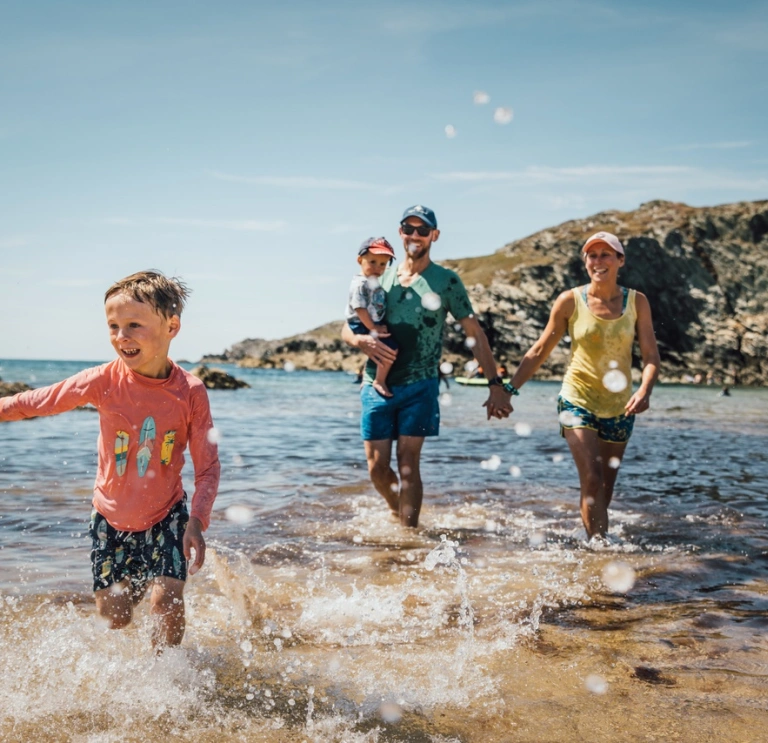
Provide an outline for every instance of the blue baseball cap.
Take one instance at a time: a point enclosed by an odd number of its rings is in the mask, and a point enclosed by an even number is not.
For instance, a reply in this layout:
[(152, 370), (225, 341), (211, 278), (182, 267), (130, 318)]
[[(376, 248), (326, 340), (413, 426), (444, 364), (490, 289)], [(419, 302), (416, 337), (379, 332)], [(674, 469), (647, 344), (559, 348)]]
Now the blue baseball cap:
[(427, 207), (420, 205), (415, 205), (406, 209), (401, 219), (401, 225), (408, 217), (417, 217), (433, 229), (437, 229), (437, 220), (434, 211)]

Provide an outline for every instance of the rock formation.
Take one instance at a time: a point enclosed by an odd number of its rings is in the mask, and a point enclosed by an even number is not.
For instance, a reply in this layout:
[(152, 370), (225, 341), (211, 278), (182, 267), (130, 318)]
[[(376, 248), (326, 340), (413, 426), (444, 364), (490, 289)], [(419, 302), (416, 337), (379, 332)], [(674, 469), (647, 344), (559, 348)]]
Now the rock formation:
[(222, 370), (212, 369), (203, 364), (193, 369), (191, 373), (200, 379), (208, 389), (232, 389), (247, 388), (251, 386), (243, 381), (238, 379)]
[(10, 396), (32, 388), (28, 385), (21, 382), (4, 382), (0, 378), (0, 397)]
[[(728, 383), (759, 385), (768, 384), (768, 200), (698, 208), (672, 202), (651, 201), (630, 212), (606, 211), (585, 219), (571, 221), (510, 243), (489, 256), (440, 261), (461, 275), (498, 361), (512, 369), (544, 328), (553, 301), (561, 291), (588, 281), (579, 252), (587, 236), (604, 229), (622, 239), (628, 256), (619, 277), (620, 282), (644, 292), (650, 300), (662, 361), (662, 381), (682, 381), (699, 375)], [(361, 357), (339, 340), (341, 320), (300, 335), (276, 341), (247, 340), (237, 344), (217, 358), (247, 366), (276, 367), (291, 361), (297, 368), (357, 370)], [(445, 358), (461, 365), (472, 356), (464, 345), (464, 336), (449, 324), (445, 339)], [(542, 369), (538, 378), (561, 377), (570, 351), (563, 341)]]

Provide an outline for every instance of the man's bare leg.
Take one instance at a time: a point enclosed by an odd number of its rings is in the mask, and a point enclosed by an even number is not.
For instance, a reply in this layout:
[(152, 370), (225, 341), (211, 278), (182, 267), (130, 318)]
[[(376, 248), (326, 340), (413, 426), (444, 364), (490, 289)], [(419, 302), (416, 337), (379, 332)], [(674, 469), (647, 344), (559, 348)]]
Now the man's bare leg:
[(399, 518), (399, 485), (398, 478), (391, 466), (392, 440), (386, 439), (384, 440), (364, 441), (369, 473), (372, 484), (387, 503), (391, 512)]
[(400, 521), (403, 526), (414, 527), (418, 525), (419, 516), (423, 498), (423, 486), (420, 473), (420, 456), (425, 437), (399, 436), (397, 446), (397, 457), (400, 476), (400, 488), (399, 509)]

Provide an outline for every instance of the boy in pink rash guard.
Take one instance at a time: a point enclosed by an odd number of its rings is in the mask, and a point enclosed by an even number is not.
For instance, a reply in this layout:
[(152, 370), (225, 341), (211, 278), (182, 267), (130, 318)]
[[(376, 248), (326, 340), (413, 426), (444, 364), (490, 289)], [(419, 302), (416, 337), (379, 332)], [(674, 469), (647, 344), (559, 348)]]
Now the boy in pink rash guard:
[[(91, 556), (97, 612), (115, 630), (129, 625), (135, 607), (152, 581), (151, 611), (155, 618), (153, 645), (157, 648), (181, 643), (185, 629), (183, 591), (187, 574), (187, 560), (195, 553), (188, 574), (193, 575), (203, 564), (206, 549), (202, 532), (207, 529), (219, 481), (220, 469), (207, 393), (202, 382), (167, 358), (171, 341), (180, 331), (180, 315), (189, 292), (184, 284), (155, 271), (143, 271), (120, 280), (105, 293), (105, 307), (111, 342), (119, 359), (84, 371), (56, 384), (0, 399), (0, 421), (59, 414), (90, 402), (99, 412), (98, 469), (95, 482), (90, 531), (92, 542)], [(195, 471), (195, 491), (189, 516), (181, 476), (185, 448), (189, 448)]]

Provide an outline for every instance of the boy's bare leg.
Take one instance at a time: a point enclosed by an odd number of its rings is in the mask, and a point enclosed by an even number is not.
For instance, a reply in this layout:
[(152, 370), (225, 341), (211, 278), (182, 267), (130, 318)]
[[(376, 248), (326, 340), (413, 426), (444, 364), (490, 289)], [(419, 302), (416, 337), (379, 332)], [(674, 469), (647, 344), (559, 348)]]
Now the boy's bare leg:
[(392, 397), (392, 394), (386, 383), (386, 379), (393, 363), (392, 361), (383, 361), (376, 364), (376, 375), (372, 385), (375, 390), (384, 397)]
[(385, 440), (365, 441), (364, 443), (370, 478), (373, 485), (386, 501), (392, 514), (399, 518), (399, 486), (398, 477), (392, 469), (391, 464), (392, 440), (386, 439)]
[(107, 621), (110, 629), (122, 629), (129, 625), (132, 620), (134, 602), (130, 585), (130, 579), (126, 578), (121, 581), (107, 588), (96, 591), (94, 595), (98, 614), (100, 618)]
[(400, 480), (399, 512), (400, 522), (403, 526), (417, 527), (423, 498), (423, 486), (420, 474), (420, 458), (424, 437), (405, 436), (401, 435), (398, 439), (397, 450), (397, 457)]
[(151, 612), (155, 621), (153, 629), (152, 642), (154, 648), (160, 652), (164, 647), (179, 645), (183, 638), (185, 630), (185, 612), (183, 594), (185, 582), (178, 579), (163, 576), (155, 579), (151, 595)]

